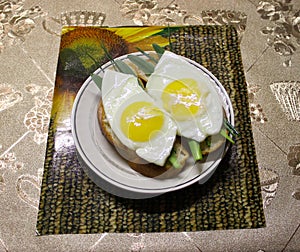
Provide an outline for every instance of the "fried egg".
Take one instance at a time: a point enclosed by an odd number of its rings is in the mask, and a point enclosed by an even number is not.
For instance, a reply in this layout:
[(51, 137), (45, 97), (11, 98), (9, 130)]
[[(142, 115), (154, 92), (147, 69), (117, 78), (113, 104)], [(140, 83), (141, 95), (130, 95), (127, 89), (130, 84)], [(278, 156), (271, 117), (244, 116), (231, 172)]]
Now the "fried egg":
[(170, 154), (176, 137), (177, 127), (174, 121), (168, 116), (164, 110), (156, 105), (152, 97), (148, 95), (145, 91), (139, 84), (135, 76), (110, 70), (106, 70), (103, 77), (102, 86), (102, 97), (104, 109), (107, 119), (113, 131), (119, 140), (125, 145), (136, 152), (138, 156), (147, 161), (161, 166), (165, 164), (166, 160)]
[(165, 51), (148, 80), (146, 88), (149, 95), (154, 98), (158, 105), (169, 113), (174, 121), (177, 123), (178, 131), (178, 135), (193, 139), (199, 142), (203, 141), (207, 136), (219, 133), (223, 122), (223, 109), (217, 92), (210, 78), (195, 66), (191, 64), (181, 57), (169, 51)]

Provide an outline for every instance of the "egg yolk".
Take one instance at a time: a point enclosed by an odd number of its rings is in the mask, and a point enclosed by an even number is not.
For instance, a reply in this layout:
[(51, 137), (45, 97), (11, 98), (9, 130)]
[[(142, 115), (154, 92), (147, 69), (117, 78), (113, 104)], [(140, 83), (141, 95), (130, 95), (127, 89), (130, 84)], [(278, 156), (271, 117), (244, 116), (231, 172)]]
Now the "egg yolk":
[(181, 121), (186, 120), (197, 114), (200, 107), (200, 98), (201, 94), (196, 81), (192, 79), (184, 79), (176, 80), (170, 83), (165, 87), (163, 91), (162, 96), (163, 105), (166, 110), (171, 113), (174, 119)]
[(127, 137), (133, 141), (142, 142), (148, 141), (156, 135), (162, 127), (164, 122), (164, 115), (162, 111), (157, 107), (155, 107), (152, 103), (148, 102), (144, 102), (136, 102), (132, 103), (125, 108), (121, 116), (120, 127), (122, 131)]

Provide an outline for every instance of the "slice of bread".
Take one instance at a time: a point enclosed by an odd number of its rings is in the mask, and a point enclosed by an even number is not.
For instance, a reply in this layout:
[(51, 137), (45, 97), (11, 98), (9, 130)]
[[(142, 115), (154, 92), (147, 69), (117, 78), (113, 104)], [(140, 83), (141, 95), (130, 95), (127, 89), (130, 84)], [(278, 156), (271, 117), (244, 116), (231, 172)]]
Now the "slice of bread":
[[(130, 149), (122, 143), (120, 141), (115, 135), (109, 124), (105, 114), (102, 99), (100, 100), (97, 112), (98, 120), (101, 130), (106, 139), (114, 146), (116, 150), (127, 162), (130, 167), (134, 170), (145, 176), (150, 177), (157, 177), (162, 175), (167, 172), (170, 176), (179, 173), (181, 169), (175, 169), (169, 161), (166, 162), (164, 166), (160, 166), (152, 163), (150, 163), (144, 160), (135, 153), (135, 151)], [(185, 163), (189, 156), (188, 151), (182, 146), (181, 142), (180, 137), (177, 137), (173, 146), (173, 150), (176, 154), (178, 162), (181, 164), (181, 167), (184, 167)]]
[[(138, 156), (135, 151), (130, 149), (122, 143), (120, 141), (116, 136), (112, 130), (110, 126), (106, 117), (103, 105), (102, 99), (100, 99), (98, 108), (97, 112), (98, 120), (101, 130), (103, 134), (110, 144), (114, 146), (119, 155), (123, 157), (131, 168), (141, 174), (148, 177), (167, 177), (174, 176), (179, 173), (182, 169), (175, 169), (169, 161), (168, 161), (162, 166), (150, 163)], [(207, 139), (200, 143), (201, 151), (203, 156), (206, 156), (215, 151), (220, 150), (220, 148), (226, 149), (226, 144), (228, 143), (224, 137), (219, 134), (213, 136), (209, 136)], [(173, 146), (173, 150), (176, 154), (177, 159), (181, 166), (183, 168), (187, 160), (191, 155), (187, 144), (188, 140), (182, 137), (177, 136)], [(225, 118), (225, 111), (224, 116)]]

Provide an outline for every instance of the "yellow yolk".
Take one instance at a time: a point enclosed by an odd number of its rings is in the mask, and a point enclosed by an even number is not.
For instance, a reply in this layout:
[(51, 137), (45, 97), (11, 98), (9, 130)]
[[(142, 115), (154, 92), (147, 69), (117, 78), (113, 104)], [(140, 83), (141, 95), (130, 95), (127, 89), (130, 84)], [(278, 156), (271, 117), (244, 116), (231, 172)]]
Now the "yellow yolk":
[(177, 120), (181, 121), (182, 120), (186, 120), (197, 114), (200, 107), (200, 98), (201, 94), (196, 81), (192, 79), (184, 79), (176, 80), (168, 84), (163, 91), (162, 96), (163, 105), (166, 110), (171, 113), (173, 117)]
[(163, 112), (156, 107), (150, 102), (144, 102), (135, 102), (126, 107), (123, 112), (121, 116), (120, 124), (122, 132), (130, 139), (133, 141), (142, 142), (149, 141), (153, 137), (154, 137), (157, 132), (161, 130), (164, 122), (164, 116)]

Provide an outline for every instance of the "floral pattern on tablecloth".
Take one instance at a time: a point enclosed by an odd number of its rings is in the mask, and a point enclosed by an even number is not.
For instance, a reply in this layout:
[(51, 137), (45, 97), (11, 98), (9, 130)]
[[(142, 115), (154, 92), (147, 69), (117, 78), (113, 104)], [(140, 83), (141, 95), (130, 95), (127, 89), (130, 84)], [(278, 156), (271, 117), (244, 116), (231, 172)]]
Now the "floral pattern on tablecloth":
[(0, 84), (0, 112), (9, 108), (22, 101), (23, 99), (23, 94), (19, 90), (15, 90), (15, 88), (11, 85), (5, 83), (1, 83), (3, 84)]
[(46, 142), (48, 133), (48, 127), (50, 119), (50, 115), (52, 103), (53, 93), (53, 88), (42, 87), (32, 84), (25, 87), (28, 93), (34, 94), (41, 93), (34, 97), (34, 102), (35, 106), (29, 110), (30, 111), (25, 114), (24, 121), (25, 126), (29, 131), (35, 133), (33, 138), (36, 143), (39, 144)]
[(292, 62), (292, 57), (294, 56), (295, 52), (300, 46), (300, 9), (294, 9), (293, 0), (272, 0), (267, 1), (263, 0), (265, 1), (260, 1), (257, 7), (257, 11), (261, 18), (261, 19), (270, 21), (271, 24), (264, 27), (261, 31), (267, 38), (267, 44), (275, 50), (284, 59), (283, 66), (291, 66)]
[[(52, 35), (59, 36), (58, 32), (61, 24), (80, 23), (84, 19), (104, 26), (105, 14), (98, 11), (93, 12), (93, 16), (87, 19), (80, 17), (80, 12), (69, 8), (67, 12), (63, 13), (60, 21), (60, 16), (52, 17), (38, 6), (28, 7), (29, 1), (24, 0), (10, 1), (6, 0), (0, 2), (0, 52), (24, 42), (32, 31), (40, 28)], [(154, 22), (196, 24), (218, 24), (221, 20), (223, 24), (232, 21), (239, 22), (238, 31), (242, 36), (246, 28), (247, 15), (237, 10), (206, 10), (204, 5), (198, 16), (191, 15), (188, 10), (182, 9), (176, 1), (171, 1), (169, 6), (162, 5), (160, 1), (143, 1), (133, 0), (131, 1), (115, 1), (120, 3), (120, 11), (125, 18), (132, 19), (135, 24), (145, 24)], [(299, 36), (300, 26), (299, 9), (294, 6), (297, 0), (276, 0), (250, 1), (255, 6), (257, 14), (266, 25), (261, 31), (263, 37), (267, 39), (267, 43), (281, 58), (284, 66), (292, 66), (295, 55), (299, 49)], [(6, 147), (6, 143), (0, 141), (0, 194), (10, 193), (6, 187), (7, 183), (14, 183), (21, 202), (26, 202), (29, 208), (36, 208), (37, 200), (32, 192), (24, 191), (26, 183), (31, 184), (32, 190), (36, 190), (37, 186), (40, 182), (40, 176), (41, 170), (34, 175), (28, 173), (21, 157), (17, 156), (11, 146)], [(275, 168), (262, 165), (260, 169), (264, 202), (264, 207), (271, 206), (277, 191), (280, 180), (278, 173), (274, 171)], [(2, 83), (0, 85), (0, 114), (8, 111), (23, 101), (25, 91), (13, 83)], [(250, 107), (252, 114), (251, 118), (254, 123), (267, 124), (269, 117), (264, 113), (263, 106), (255, 102), (255, 93), (262, 92), (259, 86), (251, 86), (248, 90), (251, 102)], [(286, 160), (290, 168), (288, 177), (291, 179), (299, 176), (299, 143), (291, 143)], [(34, 120), (25, 124), (20, 123), (22, 127), (26, 127), (34, 142), (41, 145), (45, 139), (41, 125), (35, 124)], [(30, 93), (33, 99), (36, 95), (43, 101), (35, 105), (32, 110), (25, 112), (39, 111), (39, 106), (43, 107), (45, 96), (38, 94), (39, 87), (26, 87), (25, 93)], [(11, 239), (6, 239), (5, 230), (0, 229), (0, 251), (11, 251)], [(144, 237), (137, 236), (132, 241), (131, 250), (148, 249)], [(108, 234), (103, 234), (93, 245), (89, 247), (89, 251), (98, 251)], [(293, 199), (300, 200), (300, 188), (295, 188), (292, 194)], [(11, 181), (7, 180), (8, 174), (21, 174), (17, 180)], [(277, 98), (273, 89), (274, 100), (280, 103), (288, 118), (289, 111), (285, 111), (284, 105)], [(42, 27), (37, 27), (37, 21), (43, 16)], [(70, 13), (76, 13), (72, 19)], [(29, 194), (32, 198), (26, 201)], [(134, 7), (136, 11), (130, 13)], [(47, 113), (42, 116), (48, 117)], [(261, 249), (257, 251), (268, 251)], [(291, 79), (284, 82), (291, 82)], [(293, 239), (291, 237), (287, 243)], [(266, 178), (274, 178), (269, 180)]]
[(0, 54), (6, 47), (17, 44), (24, 41), (27, 34), (31, 32), (35, 28), (36, 24), (35, 19), (40, 17), (44, 14), (39, 6), (35, 6), (29, 9), (24, 9), (24, 1), (18, 0), (20, 1), (1, 1), (0, 4)]
[(235, 27), (241, 38), (246, 28), (247, 16), (244, 12), (238, 12), (230, 10), (203, 10), (197, 15), (188, 13), (187, 11), (182, 9), (174, 0), (168, 6), (164, 6), (156, 1), (126, 0), (122, 3), (120, 11), (127, 18), (132, 19), (136, 25), (172, 25), (176, 24), (191, 25), (231, 25)]

